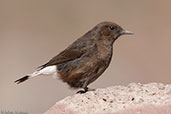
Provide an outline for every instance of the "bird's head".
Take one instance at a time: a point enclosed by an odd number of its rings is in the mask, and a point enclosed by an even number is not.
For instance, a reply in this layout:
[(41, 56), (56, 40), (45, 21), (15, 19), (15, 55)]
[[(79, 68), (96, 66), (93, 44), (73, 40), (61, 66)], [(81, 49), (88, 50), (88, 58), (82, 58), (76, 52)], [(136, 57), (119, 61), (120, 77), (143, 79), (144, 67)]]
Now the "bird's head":
[(115, 23), (111, 22), (101, 22), (103, 23), (98, 23), (100, 24), (96, 25), (95, 29), (96, 27), (96, 32), (101, 36), (98, 38), (105, 40), (112, 41), (112, 42), (116, 40), (116, 38), (117, 40), (119, 36), (124, 35), (129, 35), (133, 34), (133, 32), (126, 30), (121, 27)]

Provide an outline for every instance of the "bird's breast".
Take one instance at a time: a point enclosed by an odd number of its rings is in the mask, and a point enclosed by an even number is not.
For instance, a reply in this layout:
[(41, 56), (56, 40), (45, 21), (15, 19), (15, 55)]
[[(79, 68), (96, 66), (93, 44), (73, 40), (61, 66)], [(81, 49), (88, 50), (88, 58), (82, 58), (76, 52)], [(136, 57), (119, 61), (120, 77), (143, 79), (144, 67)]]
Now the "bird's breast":
[(109, 45), (105, 45), (100, 43), (98, 44), (97, 45), (97, 58), (107, 60), (109, 60), (112, 56), (113, 51), (113, 47)]

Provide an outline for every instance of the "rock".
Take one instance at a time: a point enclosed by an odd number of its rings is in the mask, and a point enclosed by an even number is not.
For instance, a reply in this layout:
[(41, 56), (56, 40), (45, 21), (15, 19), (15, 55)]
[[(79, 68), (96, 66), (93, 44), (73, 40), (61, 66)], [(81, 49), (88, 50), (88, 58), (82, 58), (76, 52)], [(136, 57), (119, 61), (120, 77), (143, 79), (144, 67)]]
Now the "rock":
[(69, 96), (60, 101), (59, 101), (46, 112), (43, 114), (171, 114), (171, 84), (167, 85), (166, 85), (159, 83), (139, 84), (141, 83), (135, 84), (137, 83), (132, 83), (127, 86), (114, 86), (108, 87), (104, 89), (96, 89), (96, 91), (90, 91), (84, 94), (76, 94), (72, 96)]

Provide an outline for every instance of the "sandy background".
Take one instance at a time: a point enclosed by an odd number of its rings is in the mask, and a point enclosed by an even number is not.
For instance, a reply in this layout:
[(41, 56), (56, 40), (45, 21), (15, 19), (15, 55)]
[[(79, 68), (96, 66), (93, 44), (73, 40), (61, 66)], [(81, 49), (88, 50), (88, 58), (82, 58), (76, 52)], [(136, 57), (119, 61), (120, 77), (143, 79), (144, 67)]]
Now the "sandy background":
[(34, 71), (36, 67), (46, 62), (70, 44), (75, 40), (93, 27), (98, 23), (102, 21), (111, 21), (116, 22), (124, 28), (132, 31), (136, 34), (132, 36), (123, 36), (114, 44), (114, 56), (109, 67), (101, 77), (89, 86), (92, 88), (99, 88), (116, 85), (126, 85), (131, 82), (139, 82), (143, 83), (154, 82), (171, 83), (171, 13), (170, 0), (92, 0), (16, 0), (0, 0), (0, 78), (0, 110), (9, 110), (14, 111), (19, 110), (27, 112), (30, 114), (40, 114), (44, 112), (57, 101), (69, 95), (73, 95), (77, 91), (70, 90), (67, 85), (58, 80), (56, 80), (50, 77), (38, 77), (20, 85), (13, 84), (13, 81), (26, 74)]

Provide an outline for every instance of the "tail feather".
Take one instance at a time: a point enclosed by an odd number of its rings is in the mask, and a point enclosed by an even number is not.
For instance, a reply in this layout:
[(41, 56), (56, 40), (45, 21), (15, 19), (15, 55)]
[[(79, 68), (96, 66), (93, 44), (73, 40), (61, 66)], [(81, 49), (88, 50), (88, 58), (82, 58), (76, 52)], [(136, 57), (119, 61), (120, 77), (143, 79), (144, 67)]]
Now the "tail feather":
[(56, 77), (57, 73), (56, 75), (57, 71), (56, 73), (56, 66), (55, 65), (43, 68), (44, 66), (44, 65), (38, 69), (34, 72), (23, 77), (15, 81), (14, 82), (18, 84), (19, 84), (31, 78), (42, 75), (47, 76), (51, 75)]
[(19, 84), (29, 79), (30, 76), (27, 75), (15, 81), (14, 82), (18, 84)]

